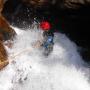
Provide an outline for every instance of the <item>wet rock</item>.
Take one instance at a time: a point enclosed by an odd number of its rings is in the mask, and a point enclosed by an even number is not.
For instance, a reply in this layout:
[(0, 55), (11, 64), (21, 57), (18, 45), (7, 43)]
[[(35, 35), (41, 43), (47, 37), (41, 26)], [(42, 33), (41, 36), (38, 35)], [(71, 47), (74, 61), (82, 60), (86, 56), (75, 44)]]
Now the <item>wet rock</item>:
[(50, 5), (51, 3), (51, 1), (49, 0), (23, 0), (24, 3), (28, 5), (32, 5), (36, 7), (42, 7), (40, 6)]
[(3, 36), (3, 40), (6, 40), (13, 39), (13, 37), (14, 37), (16, 33), (15, 32), (10, 26), (6, 19), (1, 15), (0, 16), (0, 32)]
[(87, 4), (90, 4), (90, 1), (88, 0), (64, 0), (64, 5), (63, 3), (64, 7), (64, 8), (75, 9), (77, 9)]
[(3, 41), (10, 39), (14, 39), (13, 38), (15, 35), (16, 34), (14, 30), (12, 29), (7, 21), (2, 14), (2, 12), (4, 5), (4, 0), (0, 0), (0, 70), (5, 67), (5, 66), (9, 64), (8, 57), (7, 53), (3, 44)]
[(0, 61), (2, 62), (6, 60), (7, 60), (8, 56), (6, 51), (1, 41), (0, 42)]
[(25, 4), (29, 5), (33, 5), (34, 7), (38, 7), (47, 6), (54, 5), (58, 8), (61, 9), (59, 8), (66, 9), (77, 9), (83, 6), (84, 5), (90, 4), (90, 0), (22, 0)]
[(7, 21), (2, 14), (2, 12), (4, 5), (4, 0), (0, 0), (0, 34), (4, 35), (3, 36), (3, 40), (12, 39), (15, 34), (16, 34), (14, 30), (12, 29)]
[(7, 66), (9, 62), (8, 61), (8, 56), (4, 46), (1, 40), (0, 43), (0, 70), (6, 66), (6, 64)]

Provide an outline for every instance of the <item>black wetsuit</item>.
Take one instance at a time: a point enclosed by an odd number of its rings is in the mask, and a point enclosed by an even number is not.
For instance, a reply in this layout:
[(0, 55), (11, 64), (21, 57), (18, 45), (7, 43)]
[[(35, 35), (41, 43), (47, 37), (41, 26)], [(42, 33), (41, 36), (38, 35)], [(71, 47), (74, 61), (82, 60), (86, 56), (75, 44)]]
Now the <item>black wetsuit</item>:
[(47, 55), (53, 50), (54, 41), (53, 43), (54, 33), (50, 31), (44, 31), (43, 34), (44, 40), (43, 41), (43, 45), (42, 45), (44, 48), (46, 52), (46, 56)]
[(44, 38), (46, 36), (50, 36), (54, 37), (54, 35), (52, 31), (44, 31), (43, 34)]

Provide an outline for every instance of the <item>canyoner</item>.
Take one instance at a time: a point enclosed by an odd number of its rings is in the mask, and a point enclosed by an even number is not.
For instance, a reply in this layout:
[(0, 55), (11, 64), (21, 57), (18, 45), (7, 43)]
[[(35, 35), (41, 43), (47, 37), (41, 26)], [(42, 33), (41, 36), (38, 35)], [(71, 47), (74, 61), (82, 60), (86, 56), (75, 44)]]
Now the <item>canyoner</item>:
[(42, 21), (40, 24), (41, 31), (42, 29), (43, 31), (42, 35), (43, 39), (38, 42), (42, 43), (40, 45), (42, 48), (43, 50), (44, 48), (43, 53), (46, 57), (47, 56), (53, 51), (53, 47), (54, 43), (53, 38), (54, 40), (54, 34), (51, 28), (51, 24), (47, 21)]

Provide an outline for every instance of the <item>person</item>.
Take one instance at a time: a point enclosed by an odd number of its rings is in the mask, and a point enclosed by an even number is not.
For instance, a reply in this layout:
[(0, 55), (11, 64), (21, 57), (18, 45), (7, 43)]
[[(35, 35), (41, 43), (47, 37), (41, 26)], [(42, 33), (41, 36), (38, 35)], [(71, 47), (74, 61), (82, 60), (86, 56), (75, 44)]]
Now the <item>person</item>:
[(44, 47), (45, 51), (46, 56), (47, 55), (53, 50), (54, 40), (54, 34), (52, 30), (51, 29), (51, 25), (48, 21), (44, 21), (40, 23), (40, 27), (43, 31), (43, 35), (41, 36), (43, 36), (43, 40), (41, 46)]

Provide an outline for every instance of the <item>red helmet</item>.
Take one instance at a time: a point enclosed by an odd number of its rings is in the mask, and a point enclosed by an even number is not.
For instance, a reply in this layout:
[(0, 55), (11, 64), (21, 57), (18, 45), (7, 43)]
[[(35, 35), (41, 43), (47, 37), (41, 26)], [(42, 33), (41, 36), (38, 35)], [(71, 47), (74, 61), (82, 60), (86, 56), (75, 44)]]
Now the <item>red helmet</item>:
[(51, 28), (51, 24), (49, 22), (45, 21), (44, 21), (40, 23), (40, 28), (44, 30), (50, 30)]

